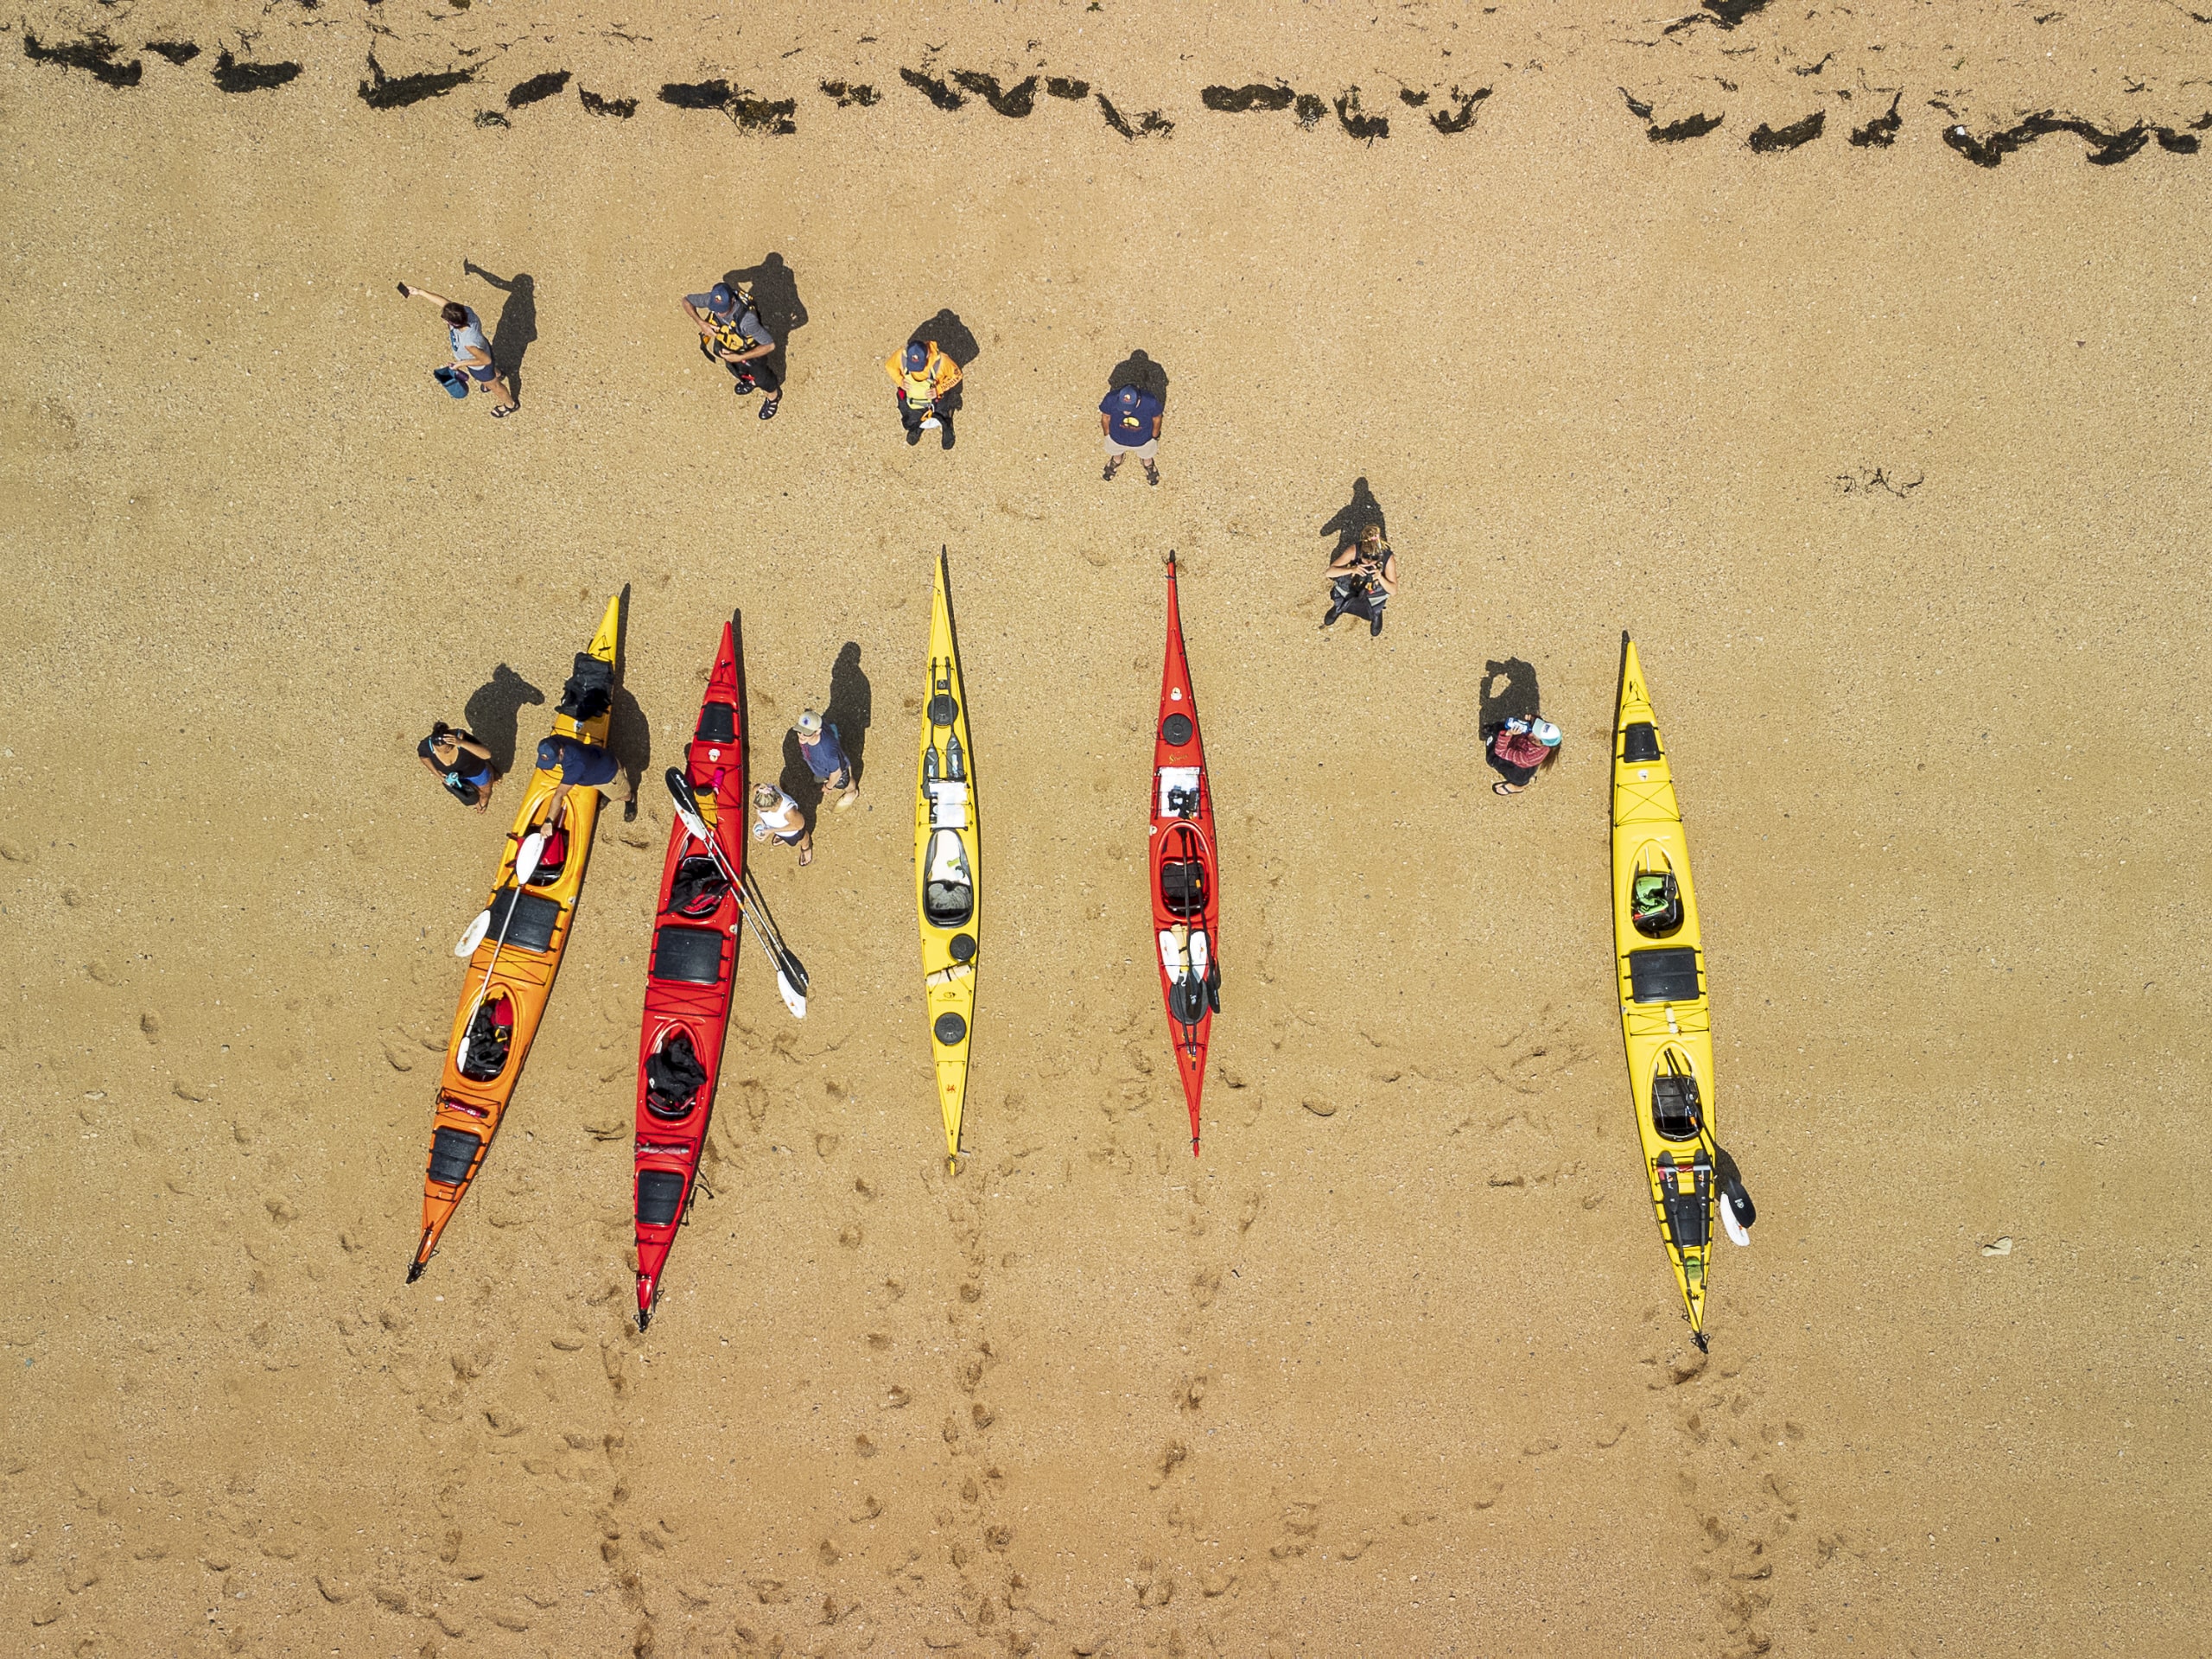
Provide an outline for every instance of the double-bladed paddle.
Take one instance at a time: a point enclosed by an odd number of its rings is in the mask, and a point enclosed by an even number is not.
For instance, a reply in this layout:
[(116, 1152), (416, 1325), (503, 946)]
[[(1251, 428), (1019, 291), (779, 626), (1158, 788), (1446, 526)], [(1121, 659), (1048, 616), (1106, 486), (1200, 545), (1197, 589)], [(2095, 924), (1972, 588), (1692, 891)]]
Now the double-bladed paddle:
[[(520, 891), (533, 874), (542, 855), (544, 833), (534, 830), (523, 838), (517, 849), (513, 865), (512, 883), (516, 896), (511, 902), (478, 993), (464, 1021), (460, 1046), (454, 1059), (457, 1070), (467, 1064), (470, 1034), (475, 1016), (488, 993), (493, 974), (519, 901)], [(488, 906), (472, 923), (455, 948), (456, 957), (471, 956), (488, 931), (491, 914)]]
[(749, 889), (730, 866), (705, 823), (693, 787), (680, 768), (669, 767), (664, 779), (677, 812), (688, 834), (702, 844), (723, 876), (736, 892), (739, 909), (776, 968), (778, 990), (794, 1017), (804, 1018), (809, 980), (802, 963), (777, 935), (772, 933), (758, 913)]

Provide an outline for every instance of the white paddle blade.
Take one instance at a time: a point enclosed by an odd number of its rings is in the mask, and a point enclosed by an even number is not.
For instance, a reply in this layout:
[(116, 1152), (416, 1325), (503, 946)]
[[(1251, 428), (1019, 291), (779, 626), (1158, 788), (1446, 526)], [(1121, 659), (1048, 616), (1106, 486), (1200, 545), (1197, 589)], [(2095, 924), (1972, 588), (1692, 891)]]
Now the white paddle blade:
[(456, 1070), (462, 1070), (467, 1066), (469, 1054), (469, 1043), (467, 1035), (465, 1033), (454, 1052), (454, 1064)]
[(704, 842), (710, 839), (697, 806), (696, 792), (680, 769), (671, 766), (664, 774), (664, 779), (678, 817), (691, 836)]
[(806, 1012), (806, 996), (795, 988), (780, 967), (777, 973), (777, 984), (779, 991), (788, 1009), (795, 1018), (804, 1019)]
[(1751, 1243), (1750, 1235), (1738, 1217), (1733, 1204), (1726, 1194), (1723, 1193), (1717, 1206), (1724, 1230), (1732, 1243), (1739, 1247), (1746, 1247)]
[(472, 955), (487, 935), (491, 921), (491, 911), (487, 908), (478, 914), (454, 947), (454, 954), (458, 957), (465, 959)]
[(514, 882), (517, 887), (526, 885), (537, 866), (543, 849), (544, 836), (542, 832), (533, 831), (522, 841), (518, 849), (514, 863)]

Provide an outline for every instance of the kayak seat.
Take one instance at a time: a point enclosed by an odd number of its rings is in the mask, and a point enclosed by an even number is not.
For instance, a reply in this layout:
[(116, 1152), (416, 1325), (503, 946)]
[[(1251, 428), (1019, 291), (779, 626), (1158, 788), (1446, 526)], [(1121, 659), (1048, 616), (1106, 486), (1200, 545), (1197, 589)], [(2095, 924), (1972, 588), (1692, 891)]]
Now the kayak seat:
[(558, 880), (564, 869), (569, 846), (569, 836), (565, 829), (553, 830), (544, 837), (538, 863), (531, 874), (528, 885), (532, 887), (544, 887)]
[(679, 1172), (654, 1169), (639, 1170), (636, 1179), (636, 1220), (639, 1226), (667, 1226), (676, 1221), (683, 1197), (685, 1177)]
[(697, 740), (712, 743), (734, 742), (735, 738), (734, 709), (731, 703), (710, 702), (703, 704), (696, 734)]
[(462, 1076), (474, 1081), (488, 1082), (501, 1075), (509, 1056), (512, 1027), (512, 1004), (504, 994), (479, 1006), (466, 1034), (467, 1058), (460, 1068)]
[(1639, 872), (1631, 879), (1631, 911), (1633, 924), (1638, 932), (1653, 938), (1662, 938), (1680, 928), (1684, 916), (1678, 883), (1670, 871)]
[(1654, 762), (1662, 758), (1656, 728), (1650, 722), (1630, 723), (1623, 730), (1622, 757), (1624, 762), (1633, 764)]
[(1650, 1107), (1655, 1130), (1662, 1139), (1673, 1141), (1692, 1141), (1698, 1137), (1700, 1116), (1698, 1086), (1694, 1075), (1663, 1071), (1654, 1077)]
[(974, 911), (974, 884), (964, 847), (958, 834), (950, 830), (940, 830), (932, 834), (927, 849), (923, 893), (923, 912), (932, 926), (942, 928), (962, 926), (969, 921)]
[(1169, 914), (1184, 918), (1202, 918), (1206, 909), (1207, 894), (1204, 865), (1195, 860), (1163, 861), (1160, 870), (1160, 897)]
[(480, 1138), (462, 1129), (442, 1126), (435, 1130), (427, 1172), (429, 1182), (455, 1186), (467, 1180), (485, 1143)]
[(656, 932), (651, 969), (652, 978), (702, 985), (717, 985), (722, 978), (722, 949), (725, 937), (717, 930), (670, 925), (662, 925)]
[(491, 903), (487, 938), (497, 939), (504, 929), (507, 948), (542, 952), (550, 951), (563, 910), (557, 902), (537, 894), (505, 888)]
[(1640, 1004), (1694, 1001), (1701, 994), (1699, 953), (1694, 946), (1637, 950), (1629, 953), (1631, 1001)]

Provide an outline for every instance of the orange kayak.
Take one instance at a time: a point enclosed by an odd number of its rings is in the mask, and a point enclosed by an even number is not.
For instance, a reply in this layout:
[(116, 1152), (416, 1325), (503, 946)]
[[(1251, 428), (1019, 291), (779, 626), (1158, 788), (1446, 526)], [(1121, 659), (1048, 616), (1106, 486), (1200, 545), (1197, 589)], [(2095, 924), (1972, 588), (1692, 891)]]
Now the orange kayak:
[[(591, 787), (570, 790), (561, 826), (543, 837), (537, 864), (519, 889), (514, 880), (518, 855), (526, 840), (543, 830), (543, 818), (560, 781), (558, 773), (534, 769), (506, 843), (477, 943), (469, 961), (438, 1093), (425, 1181), (421, 1236), (407, 1276), (410, 1283), (420, 1277), (494, 1140), (543, 1016), (569, 936), (588, 857), (601, 795)], [(598, 682), (613, 690), (621, 607), (619, 596), (610, 601), (588, 651), (578, 658), (570, 690)], [(604, 746), (611, 713), (606, 696), (588, 694), (580, 705), (565, 696), (553, 732)], [(581, 706), (582, 720), (566, 711)]]

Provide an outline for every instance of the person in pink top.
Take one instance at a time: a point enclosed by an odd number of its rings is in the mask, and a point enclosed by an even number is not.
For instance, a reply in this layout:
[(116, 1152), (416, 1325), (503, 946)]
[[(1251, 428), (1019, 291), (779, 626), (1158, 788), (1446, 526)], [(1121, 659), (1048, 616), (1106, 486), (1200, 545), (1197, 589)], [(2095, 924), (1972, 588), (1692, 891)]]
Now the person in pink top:
[(1501, 774), (1501, 780), (1493, 785), (1494, 792), (1503, 797), (1522, 792), (1556, 753), (1563, 735), (1559, 727), (1538, 717), (1516, 717), (1489, 729), (1484, 756), (1489, 765)]

